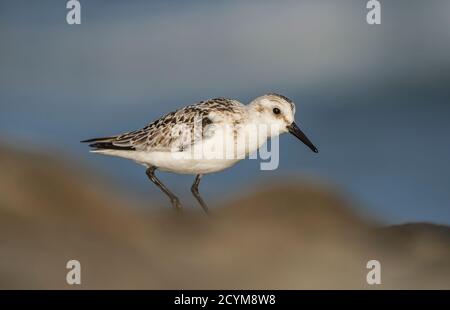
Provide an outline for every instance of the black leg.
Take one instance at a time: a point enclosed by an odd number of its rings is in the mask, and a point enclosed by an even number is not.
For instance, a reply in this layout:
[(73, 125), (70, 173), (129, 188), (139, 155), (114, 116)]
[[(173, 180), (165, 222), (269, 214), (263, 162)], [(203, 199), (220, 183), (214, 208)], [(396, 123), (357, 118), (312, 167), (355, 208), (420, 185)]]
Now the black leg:
[(191, 188), (192, 193), (200, 204), (204, 211), (208, 214), (208, 208), (206, 204), (202, 198), (199, 193), (198, 188), (202, 175), (200, 174), (199, 173), (196, 177), (194, 182)]
[(169, 198), (171, 202), (173, 207), (177, 210), (181, 210), (182, 207), (177, 196), (176, 196), (158, 179), (155, 175), (155, 170), (158, 168), (154, 167), (151, 167), (146, 170), (146, 173), (149, 179), (163, 191)]

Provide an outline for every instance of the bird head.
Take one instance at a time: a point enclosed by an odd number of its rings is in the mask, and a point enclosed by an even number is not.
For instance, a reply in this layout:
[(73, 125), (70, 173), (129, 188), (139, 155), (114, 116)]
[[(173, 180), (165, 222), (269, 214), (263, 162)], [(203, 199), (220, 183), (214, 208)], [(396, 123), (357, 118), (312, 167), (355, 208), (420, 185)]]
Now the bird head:
[(295, 105), (292, 100), (282, 95), (271, 93), (257, 98), (252, 101), (249, 106), (250, 106), (252, 116), (258, 123), (270, 126), (271, 130), (271, 136), (276, 136), (283, 133), (288, 132), (295, 136), (312, 150), (313, 152), (318, 153), (318, 150), (296, 124), (294, 119), (295, 113)]

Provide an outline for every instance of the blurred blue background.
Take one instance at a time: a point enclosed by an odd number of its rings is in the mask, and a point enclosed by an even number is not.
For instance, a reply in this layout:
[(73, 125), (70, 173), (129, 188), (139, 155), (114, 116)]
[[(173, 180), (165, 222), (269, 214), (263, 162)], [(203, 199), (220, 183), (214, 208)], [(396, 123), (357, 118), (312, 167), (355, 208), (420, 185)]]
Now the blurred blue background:
[[(421, 1), (382, 1), (382, 25), (371, 26), (366, 23), (366, 1), (154, 1), (116, 1), (82, 0), (82, 25), (70, 26), (66, 23), (66, 1), (0, 1), (0, 140), (12, 146), (65, 154), (108, 177), (119, 187), (148, 199), (166, 201), (157, 189), (147, 181), (142, 167), (125, 160), (93, 155), (79, 141), (86, 138), (114, 134), (139, 128), (173, 109), (205, 99), (220, 96), (234, 98), (246, 103), (263, 93), (278, 92), (294, 100), (297, 105), (297, 121), (321, 151), (318, 156), (287, 134), (280, 138), (281, 151), (280, 166), (276, 171), (259, 171), (259, 161), (247, 160), (228, 170), (205, 178), (201, 188), (206, 198), (212, 202), (232, 197), (238, 192), (272, 180), (307, 178), (336, 186), (355, 201), (361, 212), (374, 215), (387, 223), (422, 221), (450, 224), (450, 105), (450, 2), (445, 0)], [(184, 201), (188, 195), (192, 177), (164, 174), (162, 178)]]

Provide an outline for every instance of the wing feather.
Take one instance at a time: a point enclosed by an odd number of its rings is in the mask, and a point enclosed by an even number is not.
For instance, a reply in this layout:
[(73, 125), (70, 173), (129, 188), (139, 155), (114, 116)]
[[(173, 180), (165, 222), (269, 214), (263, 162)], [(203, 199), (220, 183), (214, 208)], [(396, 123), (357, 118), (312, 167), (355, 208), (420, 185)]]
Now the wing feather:
[[(243, 114), (244, 106), (239, 102), (234, 100), (223, 98), (214, 98), (192, 105), (185, 107), (170, 113), (151, 123), (141, 129), (125, 133), (117, 136), (104, 138), (86, 140), (85, 142), (95, 142), (89, 145), (98, 148), (123, 149), (129, 150), (150, 151), (160, 151), (165, 152), (174, 151), (182, 151), (197, 143), (200, 139), (210, 137), (214, 134), (207, 128), (217, 121), (216, 113), (229, 114)], [(204, 134), (208, 132), (207, 137)]]

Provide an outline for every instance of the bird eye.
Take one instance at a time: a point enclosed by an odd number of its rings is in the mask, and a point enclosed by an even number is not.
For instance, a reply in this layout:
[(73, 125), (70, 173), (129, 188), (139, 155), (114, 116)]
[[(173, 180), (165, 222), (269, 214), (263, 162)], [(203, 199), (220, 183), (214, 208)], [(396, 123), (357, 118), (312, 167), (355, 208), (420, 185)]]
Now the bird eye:
[(280, 109), (278, 108), (273, 108), (273, 113), (278, 115), (279, 114), (281, 113)]

